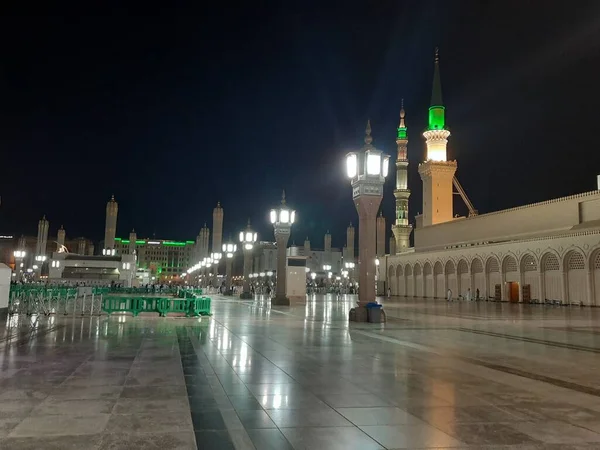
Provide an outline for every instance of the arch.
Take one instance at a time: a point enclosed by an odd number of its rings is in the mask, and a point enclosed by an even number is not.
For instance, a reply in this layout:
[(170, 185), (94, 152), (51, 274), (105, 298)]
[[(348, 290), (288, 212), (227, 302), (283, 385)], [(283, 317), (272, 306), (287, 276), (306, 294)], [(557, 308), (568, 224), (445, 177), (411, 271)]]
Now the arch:
[(457, 294), (465, 298), (470, 298), (471, 279), (469, 269), (468, 263), (465, 258), (461, 258), (458, 263), (457, 268), (457, 284), (458, 290)]
[(414, 283), (413, 268), (408, 263), (405, 267), (405, 272), (404, 270), (405, 276), (405, 295), (408, 296), (414, 296)]
[(475, 299), (479, 298), (483, 298), (485, 295), (486, 285), (484, 269), (483, 263), (480, 257), (475, 257), (471, 262), (471, 269), (473, 288), (473, 292), (472, 294)]
[(425, 262), (423, 270), (424, 274), (424, 294), (423, 292), (424, 297), (430, 298), (435, 297), (435, 286), (433, 274), (433, 269), (431, 264), (428, 260), (427, 262)]
[(498, 301), (502, 298), (501, 294), (502, 290), (502, 277), (500, 271), (500, 264), (499, 260), (496, 256), (492, 255), (487, 258), (485, 265), (485, 273), (486, 287), (485, 294), (486, 298), (493, 298)]
[(422, 272), (422, 268), (420, 263), (416, 263), (414, 267), (414, 285), (413, 289), (414, 291), (414, 295), (418, 297), (423, 297), (424, 294), (423, 289), (423, 285), (424, 281)]
[(456, 270), (455, 265), (453, 260), (448, 260), (445, 265), (445, 282), (446, 288), (451, 290), (451, 294), (454, 299), (459, 296), (457, 283)]
[(565, 254), (564, 261), (564, 267), (566, 274), (565, 280), (566, 284), (565, 291), (567, 303), (578, 304), (587, 304), (587, 275), (585, 258), (583, 253), (577, 249), (572, 249)]
[(562, 274), (560, 266), (560, 261), (557, 253), (553, 251), (549, 250), (544, 253), (540, 259), (541, 283), (541, 287), (540, 300), (558, 300), (563, 298), (562, 289)]
[[(522, 275), (523, 291), (523, 301), (540, 300), (540, 283), (537, 260), (533, 254), (529, 253), (525, 253), (521, 258), (520, 265), (520, 270)], [(525, 293), (527, 288), (529, 291), (529, 299), (527, 299)]]
[(434, 274), (434, 296), (439, 298), (443, 298), (446, 292), (446, 288), (444, 270), (442, 262), (438, 260), (435, 262), (433, 270)]
[(397, 267), (396, 272), (396, 279), (397, 295), (405, 296), (405, 283), (403, 267), (400, 263)]
[(504, 274), (509, 273), (518, 272), (518, 267), (516, 258), (511, 254), (507, 254), (504, 258), (502, 262), (502, 271)]
[(388, 270), (388, 276), (387, 278), (388, 286), (392, 295), (398, 295), (397, 293), (396, 272), (396, 268), (392, 265), (391, 264)]
[(590, 269), (592, 278), (591, 282), (591, 286), (592, 292), (591, 291), (592, 304), (596, 305), (600, 305), (600, 247), (591, 252), (590, 259), (588, 266)]

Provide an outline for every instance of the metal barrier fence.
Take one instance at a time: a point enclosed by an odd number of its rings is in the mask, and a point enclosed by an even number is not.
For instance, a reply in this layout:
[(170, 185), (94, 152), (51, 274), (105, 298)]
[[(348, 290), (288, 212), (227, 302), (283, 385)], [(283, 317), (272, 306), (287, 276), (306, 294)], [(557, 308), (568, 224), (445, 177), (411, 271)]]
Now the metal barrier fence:
[(188, 317), (196, 317), (200, 315), (211, 315), (211, 300), (207, 297), (202, 297), (191, 290), (182, 290), (178, 293), (178, 297), (150, 297), (141, 295), (131, 296), (110, 295), (107, 288), (58, 288), (13, 286), (10, 291), (9, 304), (9, 314), (42, 315), (58, 314), (86, 316), (117, 313), (130, 313), (135, 316), (142, 312), (149, 312), (158, 313), (162, 318), (171, 313), (184, 314)]

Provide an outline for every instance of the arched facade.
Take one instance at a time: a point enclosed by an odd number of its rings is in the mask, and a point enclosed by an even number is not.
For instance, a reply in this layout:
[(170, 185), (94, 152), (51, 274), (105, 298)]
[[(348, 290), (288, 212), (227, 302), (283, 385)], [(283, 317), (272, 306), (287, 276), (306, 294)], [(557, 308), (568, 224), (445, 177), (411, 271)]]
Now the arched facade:
[(418, 297), (423, 297), (424, 292), (423, 291), (423, 283), (424, 283), (421, 265), (418, 262), (414, 267), (414, 290), (415, 294), (414, 295)]
[(444, 298), (445, 296), (446, 288), (444, 272), (443, 267), (441, 261), (437, 261), (434, 265), (434, 271), (433, 278), (434, 276), (435, 293), (435, 297), (440, 298)]
[(396, 271), (396, 277), (397, 295), (404, 296), (406, 295), (405, 284), (405, 280), (404, 273), (402, 265), (398, 264)]
[(476, 256), (471, 263), (471, 274), (473, 285), (473, 293), (472, 291), (473, 298), (476, 298), (477, 292), (479, 290), (479, 298), (484, 298), (486, 290), (485, 277), (482, 259)]
[(571, 304), (600, 305), (600, 231), (582, 233), (590, 241), (581, 243), (566, 237), (559, 246), (548, 239), (540, 240), (539, 245), (534, 246), (508, 249), (513, 243), (491, 245), (494, 251), (485, 251), (485, 246), (462, 247), (429, 252), (404, 254), (387, 258), (388, 269), (385, 273), (393, 295), (432, 298), (445, 298), (449, 288), (455, 300), (460, 295), (464, 298), (469, 288), (473, 299), (479, 290), (480, 299), (498, 299), (504, 301), (558, 301)]
[(414, 282), (413, 271), (412, 266), (411, 266), (407, 264), (404, 271), (405, 276), (406, 296), (411, 297), (415, 295), (414, 286)]
[(446, 287), (452, 291), (452, 297), (454, 298), (458, 297), (458, 292), (456, 272), (455, 265), (453, 260), (448, 260), (445, 265), (445, 271)]
[(388, 272), (389, 288), (391, 292), (392, 295), (398, 295), (397, 289), (396, 268), (393, 266), (389, 266)]
[(462, 296), (464, 299), (467, 295), (467, 292), (471, 287), (470, 275), (467, 261), (463, 258), (461, 258), (458, 263), (457, 268), (457, 296)]
[(542, 283), (541, 284), (543, 288), (540, 297), (540, 301), (551, 300), (558, 300), (563, 297), (562, 288), (562, 274), (558, 256), (553, 252), (547, 252), (542, 256), (540, 266)]
[(586, 290), (587, 284), (587, 274), (584, 255), (578, 250), (570, 250), (565, 256), (563, 268), (565, 274), (564, 279), (566, 286), (565, 291), (567, 303), (578, 304), (587, 304), (587, 294)]
[(521, 257), (520, 267), (522, 283), (522, 291), (527, 286), (529, 286), (530, 298), (532, 300), (540, 300), (540, 278), (538, 266), (536, 259), (532, 254), (527, 253)]
[(433, 270), (432, 266), (430, 262), (426, 262), (423, 267), (424, 285), (424, 297), (432, 298), (436, 296), (435, 293), (435, 285), (433, 275)]

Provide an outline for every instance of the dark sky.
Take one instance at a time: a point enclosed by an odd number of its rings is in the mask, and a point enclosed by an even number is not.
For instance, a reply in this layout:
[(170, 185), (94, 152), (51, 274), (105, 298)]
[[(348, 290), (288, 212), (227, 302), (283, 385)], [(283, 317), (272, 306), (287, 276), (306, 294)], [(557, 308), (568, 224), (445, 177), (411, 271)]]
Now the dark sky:
[[(117, 235), (125, 237), (133, 226), (141, 236), (192, 240), (204, 222), (211, 223), (213, 206), (220, 200), (225, 210), (225, 235), (236, 235), (249, 216), (265, 240), (272, 237), (267, 210), (278, 203), (283, 188), (299, 216), (291, 238), (300, 244), (308, 234), (315, 247), (322, 247), (324, 231), (332, 230), (334, 247), (343, 245), (347, 222), (358, 223), (348, 182), (344, 177), (344, 153), (361, 145), (367, 117), (372, 120), (374, 144), (395, 157), (395, 135), (401, 98), (405, 99), (409, 137), (411, 215), (421, 211), (421, 184), (416, 169), (425, 152), (421, 133), (426, 125), (433, 69), (433, 48), (440, 46), (442, 85), (451, 135), (448, 154), (458, 160), (458, 176), (476, 208), (485, 212), (595, 189), (600, 166), (596, 121), (600, 102), (600, 2), (510, 1), (287, 1), (231, 3), (221, 1), (200, 9), (152, 9), (149, 3), (141, 8), (60, 12), (28, 11), (36, 15), (5, 14), (0, 21), (2, 48), (0, 67), (0, 195), (0, 233), (35, 234), (38, 218), (46, 213), (53, 233), (63, 223), (69, 236), (103, 237), (105, 204), (113, 192), (120, 205)], [(382, 209), (391, 222), (394, 208), (393, 175), (387, 182)], [(456, 210), (465, 211), (457, 198)]]

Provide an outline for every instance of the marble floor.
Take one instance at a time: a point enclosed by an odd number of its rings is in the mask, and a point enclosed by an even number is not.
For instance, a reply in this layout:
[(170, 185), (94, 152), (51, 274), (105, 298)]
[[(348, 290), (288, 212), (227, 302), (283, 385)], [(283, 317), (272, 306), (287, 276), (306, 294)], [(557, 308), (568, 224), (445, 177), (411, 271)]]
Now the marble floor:
[(213, 317), (199, 319), (144, 317), (12, 317), (0, 326), (0, 449), (223, 449), (292, 450), (451, 449), (555, 449), (567, 450), (600, 449), (600, 309), (485, 303), (456, 303), (410, 298), (382, 299), (389, 321), (385, 324), (348, 324), (346, 317), (356, 298), (311, 296), (306, 304), (272, 308), (265, 298), (249, 301), (213, 296)]

